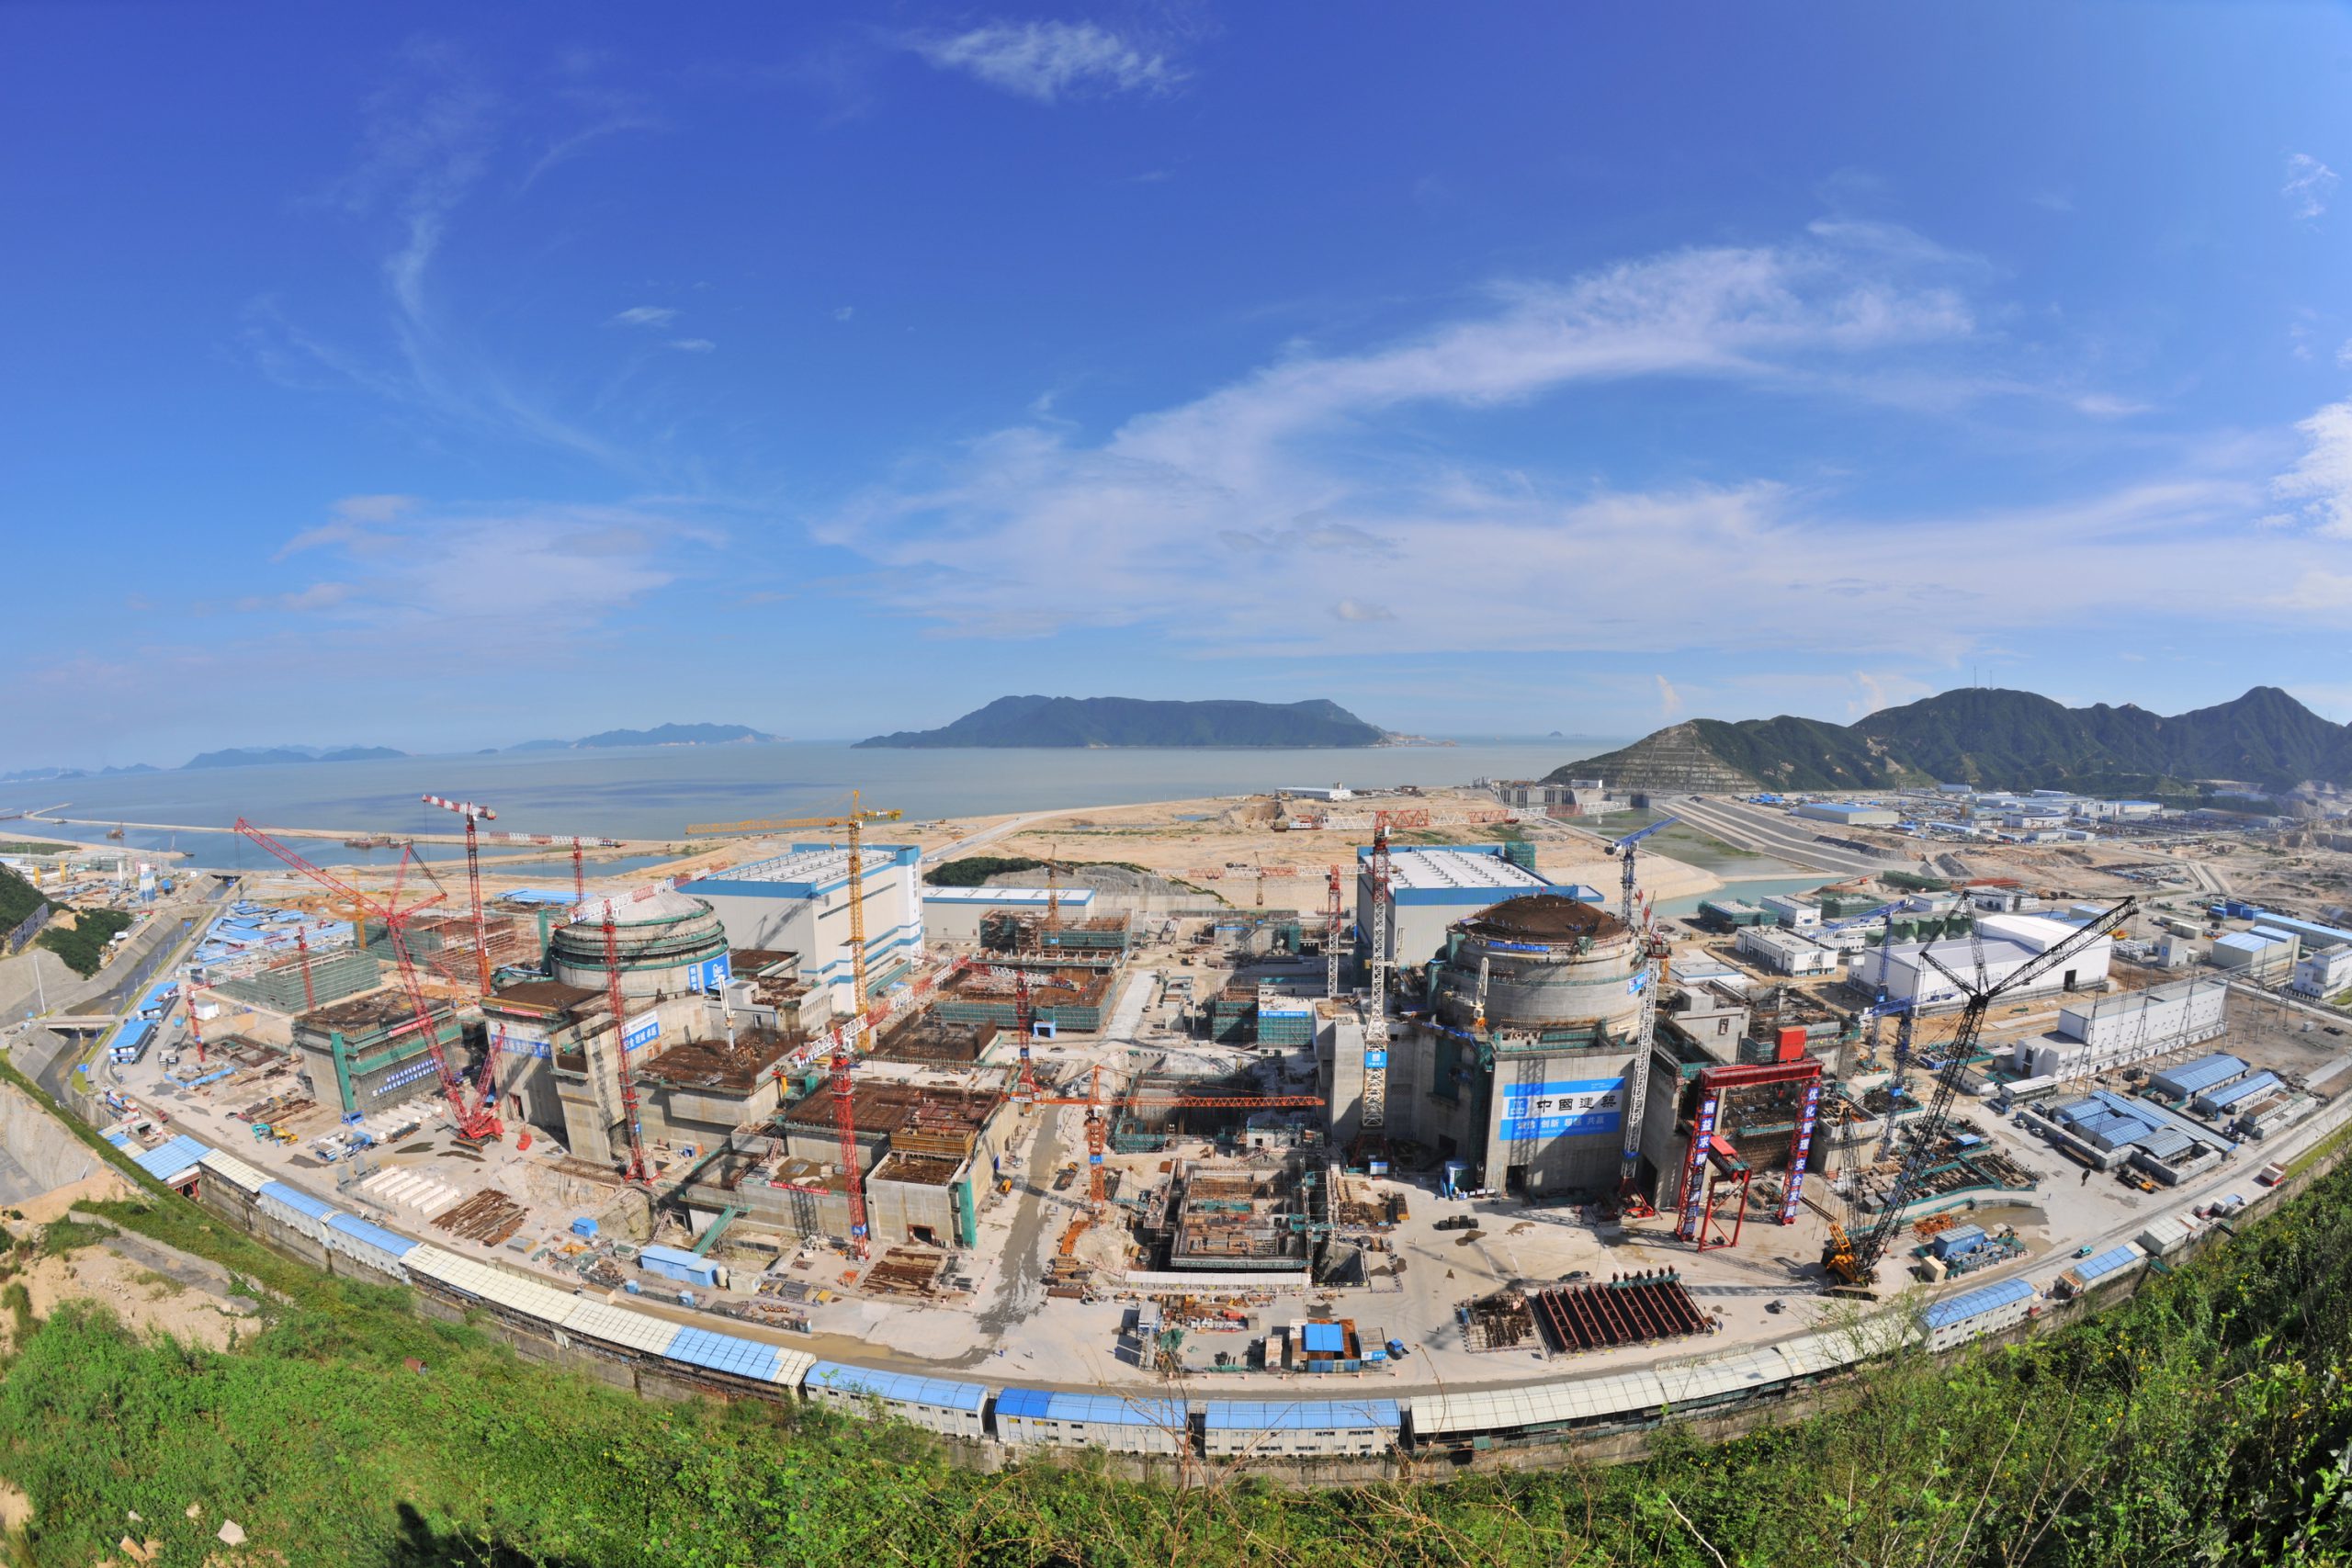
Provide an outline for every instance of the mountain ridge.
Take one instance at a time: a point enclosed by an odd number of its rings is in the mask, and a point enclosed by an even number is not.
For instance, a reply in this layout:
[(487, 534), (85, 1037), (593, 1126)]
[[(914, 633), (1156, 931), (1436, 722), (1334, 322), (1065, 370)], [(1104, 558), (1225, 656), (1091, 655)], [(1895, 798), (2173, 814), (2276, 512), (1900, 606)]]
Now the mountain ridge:
[(1388, 743), (1391, 736), (1326, 698), (1278, 705), (1235, 699), (1188, 701), (1110, 697), (1073, 698), (1035, 695), (1003, 696), (938, 728), (871, 737), (854, 743), (859, 748), (933, 749), (955, 748), (1085, 749), (1173, 747), (1362, 748)]
[(1692, 718), (1666, 728), (1616, 751), (1564, 765), (1546, 777), (1601, 776), (1624, 788), (1723, 791), (1751, 788), (1883, 789), (1944, 781), (1984, 787), (2174, 791), (2199, 781), (2232, 780), (2281, 791), (2306, 781), (2352, 784), (2352, 728), (2325, 721), (2278, 687), (2256, 686), (2229, 702), (2165, 716), (2132, 704), (2070, 708), (2035, 693), (1965, 687), (1872, 714), (1849, 726), (1788, 715), (1738, 722)]

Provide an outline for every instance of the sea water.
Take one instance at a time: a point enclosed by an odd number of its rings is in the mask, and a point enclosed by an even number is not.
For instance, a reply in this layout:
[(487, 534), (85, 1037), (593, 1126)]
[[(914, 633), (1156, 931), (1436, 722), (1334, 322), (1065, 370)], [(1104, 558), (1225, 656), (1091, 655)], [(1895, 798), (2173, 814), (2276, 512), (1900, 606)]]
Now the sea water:
[[(98, 827), (15, 823), (27, 836), (106, 842), (107, 823), (180, 824), (179, 830), (125, 828), (122, 847), (181, 851), (200, 867), (253, 870), (276, 864), (260, 848), (227, 831), (241, 816), (261, 825), (401, 834), (458, 831), (458, 818), (419, 801), (426, 792), (496, 808), (495, 831), (681, 840), (688, 824), (831, 814), (857, 788), (868, 808), (899, 808), (911, 820), (1230, 795), (1336, 784), (1363, 788), (1466, 784), (1478, 778), (1530, 778), (1622, 744), (1621, 740), (1480, 740), (1454, 745), (1356, 749), (856, 749), (845, 742), (815, 741), (412, 757), (383, 761), (233, 767), (0, 785), (0, 811), (58, 807), (57, 816), (95, 819)], [(341, 863), (397, 856), (299, 840), (293, 847)], [(553, 868), (548, 852), (492, 842), (485, 852)], [(418, 846), (418, 853), (441, 860), (459, 852), (451, 846)]]

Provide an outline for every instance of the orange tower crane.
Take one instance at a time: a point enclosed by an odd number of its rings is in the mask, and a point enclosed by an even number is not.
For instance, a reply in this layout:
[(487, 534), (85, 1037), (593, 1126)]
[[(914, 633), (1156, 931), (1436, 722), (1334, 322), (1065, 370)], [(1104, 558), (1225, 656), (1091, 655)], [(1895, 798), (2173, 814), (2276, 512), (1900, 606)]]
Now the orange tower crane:
[(862, 1018), (868, 1010), (867, 971), (861, 829), (868, 821), (895, 821), (904, 817), (901, 809), (862, 808), (862, 792), (854, 790), (849, 796), (850, 807), (845, 814), (808, 818), (749, 819), (731, 823), (689, 825), (684, 831), (690, 837), (759, 834), (801, 829), (846, 829), (849, 862), (848, 885), (854, 992), (852, 1011)]
[(458, 814), (463, 820), (471, 920), (474, 931), (480, 994), (488, 995), (492, 987), (479, 866), (477, 829), (478, 820), (495, 820), (497, 813), (492, 808), (428, 794), (421, 795), (421, 802)]

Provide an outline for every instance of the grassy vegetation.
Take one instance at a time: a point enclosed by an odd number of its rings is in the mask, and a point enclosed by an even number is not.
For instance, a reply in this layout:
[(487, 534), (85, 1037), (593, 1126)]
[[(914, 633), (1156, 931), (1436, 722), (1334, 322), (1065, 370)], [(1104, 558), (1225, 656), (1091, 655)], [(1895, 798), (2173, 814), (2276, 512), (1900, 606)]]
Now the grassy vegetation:
[(985, 885), (989, 877), (1001, 874), (1042, 870), (1045, 863), (1033, 858), (973, 855), (944, 862), (926, 870), (923, 881), (932, 886), (956, 887), (976, 887)]
[(46, 901), (29, 881), (10, 868), (0, 866), (0, 934), (12, 930)]
[(85, 978), (96, 974), (104, 963), (110, 940), (134, 923), (135, 917), (123, 911), (100, 908), (74, 909), (74, 922), (71, 930), (61, 929), (54, 923), (42, 931), (35, 942), (58, 953), (77, 973)]
[(420, 1319), (405, 1291), (327, 1278), (269, 1253), (194, 1206), (143, 1182), (141, 1201), (96, 1206), (107, 1222), (220, 1260), (266, 1299), (258, 1335), (222, 1353), (132, 1338), (100, 1306), (76, 1303), (39, 1323), (0, 1277), (0, 1306), (25, 1326), (0, 1373), (0, 1476), (32, 1497), (37, 1523), (14, 1547), (18, 1562), (80, 1564), (105, 1555), (135, 1509), (172, 1565), (206, 1562), (213, 1523), (232, 1517), (279, 1560), (306, 1564), (2322, 1564), (2351, 1561), (2352, 1170), (2101, 1315), (2022, 1347), (1984, 1349), (1950, 1366), (1914, 1357), (1874, 1373), (1835, 1414), (1718, 1448), (1669, 1426), (1640, 1464), (1294, 1493), (1240, 1481), (1182, 1494), (1048, 1464), (986, 1476), (954, 1468), (929, 1438), (797, 1407), (650, 1404), (575, 1376), (528, 1366), (476, 1329)]

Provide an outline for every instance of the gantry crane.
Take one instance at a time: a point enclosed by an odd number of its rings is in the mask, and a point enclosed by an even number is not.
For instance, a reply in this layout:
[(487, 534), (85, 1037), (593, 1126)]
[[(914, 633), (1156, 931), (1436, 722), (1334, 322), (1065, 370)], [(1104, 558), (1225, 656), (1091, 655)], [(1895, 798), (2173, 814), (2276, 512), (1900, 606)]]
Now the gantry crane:
[(904, 815), (901, 809), (862, 808), (860, 790), (851, 792), (849, 811), (842, 815), (779, 819), (752, 819), (731, 823), (691, 825), (684, 830), (689, 837), (718, 835), (758, 834), (803, 829), (847, 829), (848, 884), (854, 993), (853, 1012), (862, 1017), (868, 1010), (867, 962), (863, 888), (862, 825), (868, 821), (899, 821)]
[(390, 890), (380, 903), (314, 864), (242, 817), (232, 829), (282, 862), (358, 908), (373, 911), (385, 923), (389, 940), (413, 1016), (413, 1023), (391, 1032), (395, 1037), (412, 1028), (421, 1033), (441, 1089), (449, 1102), (461, 1139), (484, 1142), (503, 1133), (492, 1102), (468, 1104), (467, 1086), (449, 1062), (406, 942), (403, 926), (420, 911), (444, 900), (440, 893), (404, 906), (400, 903), (413, 852), (404, 850)]
[[(1981, 936), (1972, 928), (1970, 938), (1974, 979), (1965, 979), (1937, 957), (1930, 943), (1919, 949), (1923, 963), (1942, 974), (1964, 998), (1959, 1024), (1943, 1048), (1946, 1055), (1927, 1110), (1910, 1130), (1911, 1141), (1876, 1220), (1867, 1234), (1851, 1237), (1835, 1224), (1822, 1258), (1825, 1270), (1849, 1287), (1867, 1287), (1874, 1281), (1879, 1263), (1936, 1151), (1966, 1066), (1992, 1003), (2104, 940), (2133, 914), (2139, 900), (2128, 897), (1994, 984), (1987, 979)], [(1906, 1032), (1917, 1000), (1903, 1016)]]
[(1647, 1212), (1636, 1187), (1651, 1056), (1655, 1035), (1659, 965), (1668, 945), (1646, 916), (1636, 921), (1636, 846), (1643, 840), (1677, 820), (1668, 816), (1614, 841), (1607, 852), (1622, 860), (1620, 918), (1636, 949), (1639, 965), (1628, 978), (1639, 998), (1634, 1062), (1626, 1074), (1620, 1194), (1624, 1204)]
[(497, 813), (489, 807), (426, 794), (420, 796), (422, 802), (459, 815), (463, 821), (470, 915), (474, 933), (480, 995), (488, 996), (492, 990), (492, 975), (479, 866), (477, 825), (479, 820), (495, 820)]

